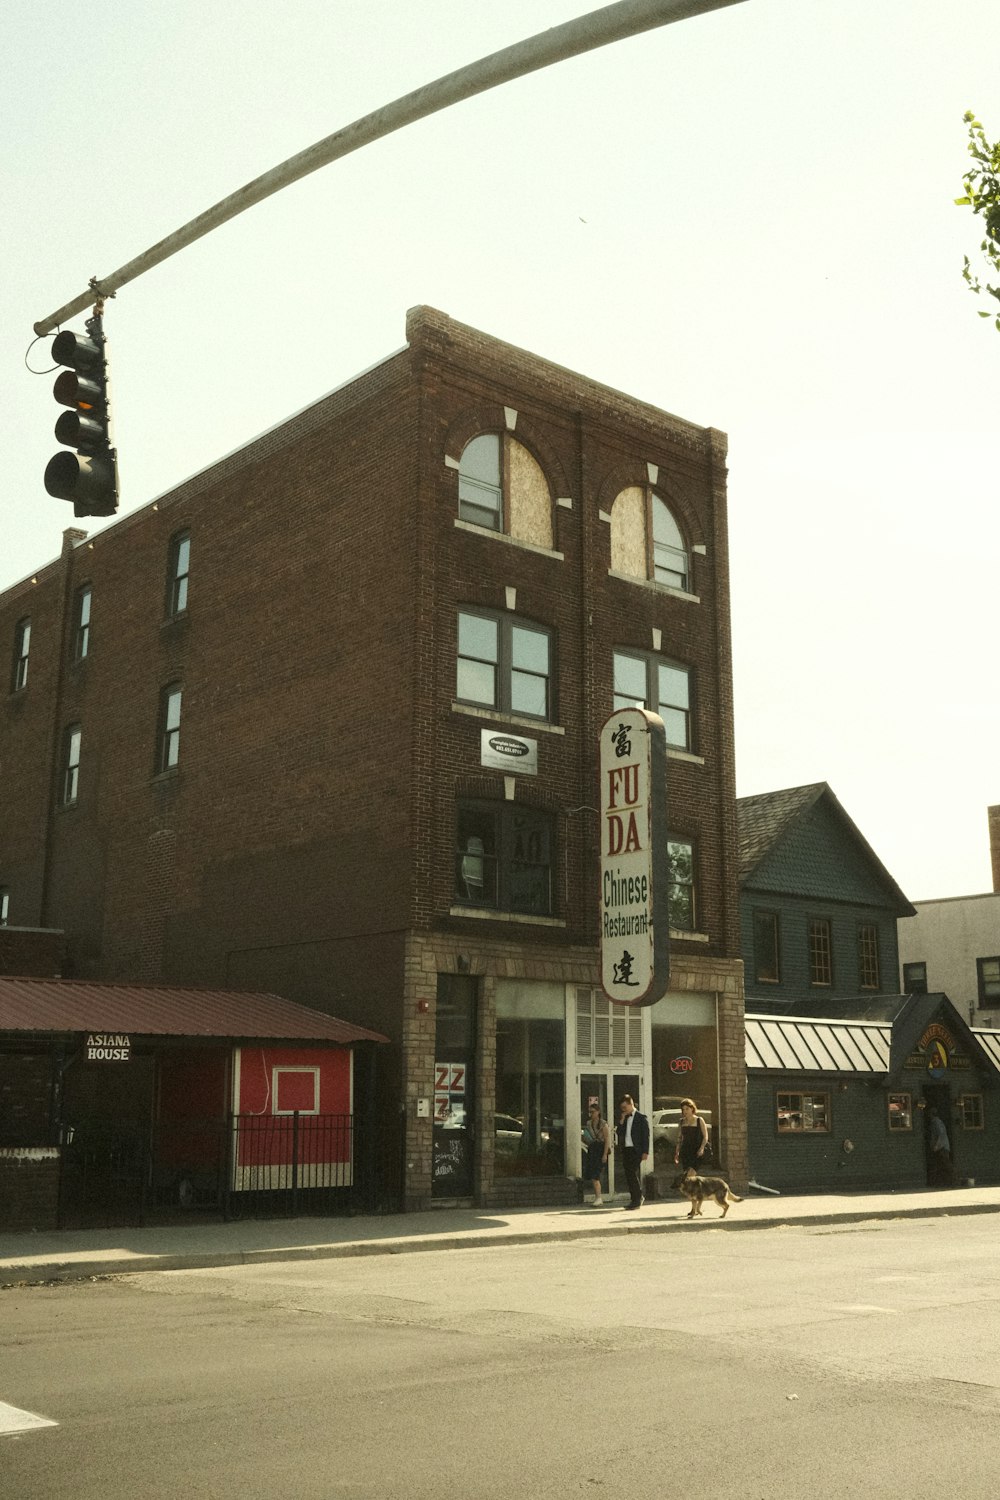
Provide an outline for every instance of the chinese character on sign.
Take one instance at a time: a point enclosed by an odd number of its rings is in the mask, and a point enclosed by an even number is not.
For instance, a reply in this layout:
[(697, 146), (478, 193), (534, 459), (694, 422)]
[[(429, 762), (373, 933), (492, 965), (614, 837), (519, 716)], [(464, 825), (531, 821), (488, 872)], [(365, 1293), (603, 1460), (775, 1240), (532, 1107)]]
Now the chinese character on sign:
[(616, 757), (621, 758), (631, 755), (631, 741), (625, 724), (620, 722), (617, 728), (613, 733), (611, 737), (614, 744)]
[(614, 983), (619, 984), (637, 986), (639, 982), (631, 978), (632, 969), (635, 959), (627, 950), (623, 950), (621, 961), (613, 965)]

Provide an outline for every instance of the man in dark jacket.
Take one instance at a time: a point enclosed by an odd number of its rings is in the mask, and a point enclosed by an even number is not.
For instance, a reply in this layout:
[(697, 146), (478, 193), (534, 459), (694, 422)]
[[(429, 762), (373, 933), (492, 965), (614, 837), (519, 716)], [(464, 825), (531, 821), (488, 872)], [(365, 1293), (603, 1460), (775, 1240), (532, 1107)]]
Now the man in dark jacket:
[(641, 1179), (641, 1163), (646, 1161), (649, 1153), (650, 1135), (648, 1118), (638, 1111), (631, 1096), (626, 1094), (621, 1101), (621, 1113), (617, 1129), (618, 1146), (622, 1153), (622, 1160), (631, 1200), (626, 1209), (637, 1210), (643, 1202)]

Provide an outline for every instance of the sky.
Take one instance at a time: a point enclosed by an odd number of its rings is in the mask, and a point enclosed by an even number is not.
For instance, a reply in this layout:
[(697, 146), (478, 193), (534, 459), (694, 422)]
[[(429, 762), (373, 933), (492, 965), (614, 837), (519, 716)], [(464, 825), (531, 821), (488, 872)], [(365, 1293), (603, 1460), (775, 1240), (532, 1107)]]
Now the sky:
[[(1000, 7), (995, 0), (745, 0), (547, 69), (446, 110), (313, 174), (126, 286), (106, 308), (124, 516), (404, 345), (406, 309), (421, 303), (689, 420), (727, 431), (738, 795), (826, 781), (911, 901), (990, 890), (986, 807), (1000, 802), (997, 668), (999, 336), (961, 280), (962, 255), (978, 255), (977, 220), (955, 204), (967, 158), (966, 108), (1000, 137)], [(45, 494), (41, 475), (57, 446), (52, 381), (48, 339), (33, 344), (33, 324), (246, 182), (368, 112), (489, 53), (599, 7), (591, 0), (284, 0), (92, 1), (84, 25), (75, 3), (12, 6), (4, 21), (2, 221), (5, 309), (0, 324), (0, 385), (8, 415), (0, 529), (0, 590), (56, 557), (73, 509)]]

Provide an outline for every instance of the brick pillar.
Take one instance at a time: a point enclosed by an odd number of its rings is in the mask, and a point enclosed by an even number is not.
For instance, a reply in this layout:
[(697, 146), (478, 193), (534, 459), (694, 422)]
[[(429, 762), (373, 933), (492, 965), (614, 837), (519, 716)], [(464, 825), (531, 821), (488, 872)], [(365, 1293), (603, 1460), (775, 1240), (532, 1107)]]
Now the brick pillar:
[(995, 805), (988, 808), (989, 831), (992, 877), (993, 891), (1000, 894), (1000, 805)]

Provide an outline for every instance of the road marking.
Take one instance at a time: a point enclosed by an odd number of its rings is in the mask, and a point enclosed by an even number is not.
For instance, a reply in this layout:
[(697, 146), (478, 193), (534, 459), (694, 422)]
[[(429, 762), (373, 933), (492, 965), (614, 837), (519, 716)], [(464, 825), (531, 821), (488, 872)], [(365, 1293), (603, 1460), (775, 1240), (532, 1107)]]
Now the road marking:
[(55, 1421), (15, 1407), (0, 1401), (0, 1436), (13, 1434), (44, 1427), (53, 1427), (59, 1425)]
[(889, 1315), (896, 1315), (897, 1309), (878, 1305), (864, 1304), (831, 1304), (830, 1310), (839, 1312), (858, 1313), (877, 1313)]

